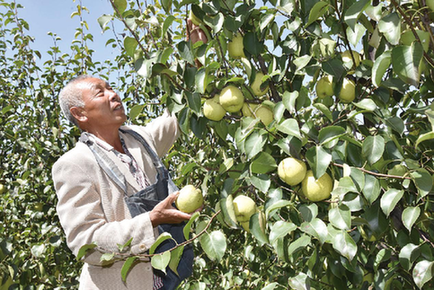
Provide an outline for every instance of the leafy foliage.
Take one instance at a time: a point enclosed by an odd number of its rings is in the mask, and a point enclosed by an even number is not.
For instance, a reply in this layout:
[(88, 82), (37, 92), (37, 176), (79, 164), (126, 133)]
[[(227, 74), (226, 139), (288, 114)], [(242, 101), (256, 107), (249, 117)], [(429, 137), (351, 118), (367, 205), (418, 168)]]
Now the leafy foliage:
[[(114, 65), (93, 63), (85, 23), (78, 28), (71, 55), (60, 55), (56, 48), (51, 51), (52, 59), (39, 68), (32, 60), (41, 53), (30, 50), (31, 39), (24, 34), (26, 22), (16, 17), (15, 4), (3, 2), (1, 59), (2, 111), (1, 178), (6, 187), (1, 200), (2, 226), (1, 261), (3, 285), (38, 285), (68, 287), (75, 284), (79, 267), (67, 250), (54, 208), (56, 201), (49, 170), (56, 158), (74, 144), (77, 133), (60, 119), (55, 97), (66, 80), (78, 73), (89, 72), (111, 79), (114, 71), (118, 90), (125, 93), (124, 100), (131, 113), (130, 122), (145, 124), (166, 106), (178, 116), (183, 135), (165, 159), (179, 185), (195, 184), (206, 194), (206, 206), (196, 223), (193, 239), (197, 255), (194, 275), (182, 285), (181, 289), (285, 289), (289, 286), (297, 289), (433, 289), (432, 266), (434, 261), (433, 190), (433, 78), (432, 12), (423, 1), (314, 1), (308, 0), (268, 1), (264, 3), (233, 1), (163, 1), (145, 5), (139, 1), (111, 0), (114, 14), (101, 16), (98, 21), (107, 34), (113, 21), (124, 24), (123, 36), (116, 30), (106, 44), (123, 48)], [(244, 116), (242, 112), (228, 114), (220, 121), (207, 120), (202, 111), (202, 102), (218, 94), (228, 83), (240, 87), (248, 104), (273, 103), (273, 122), (266, 125), (258, 118)], [(277, 175), (277, 163), (289, 156), (304, 160), (317, 178), (328, 172), (335, 182), (330, 199), (313, 203), (301, 195), (300, 186), (287, 186)], [(251, 217), (248, 230), (237, 224), (231, 200), (240, 193), (255, 199), (259, 212)], [(190, 10), (194, 11), (207, 35), (207, 43), (187, 41), (186, 20)], [(315, 92), (316, 82), (324, 75), (333, 75), (333, 97), (319, 98)], [(227, 51), (228, 44), (237, 32), (243, 35), (244, 58), (232, 60)], [(340, 101), (341, 86), (346, 78), (355, 82), (355, 99), (348, 103)], [(251, 86), (259, 70), (270, 89), (265, 96), (255, 96)], [(348, 50), (358, 52), (362, 58), (359, 64), (353, 53), (348, 62), (340, 54)], [(415, 40), (409, 42), (401, 37), (407, 29), (414, 34)], [(429, 40), (419, 39), (417, 29), (429, 32)], [(74, 16), (81, 17), (85, 9), (79, 8)], [(427, 40), (430, 50), (423, 49)], [(221, 210), (216, 220), (211, 217)], [(134, 257), (126, 261), (133, 265)]]

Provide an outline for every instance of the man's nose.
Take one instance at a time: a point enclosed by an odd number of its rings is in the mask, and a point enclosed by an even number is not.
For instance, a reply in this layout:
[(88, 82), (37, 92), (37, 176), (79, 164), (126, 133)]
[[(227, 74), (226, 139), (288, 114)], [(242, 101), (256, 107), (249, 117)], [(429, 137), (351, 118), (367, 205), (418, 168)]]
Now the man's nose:
[(109, 91), (109, 97), (111, 101), (121, 101), (121, 99), (118, 94), (114, 91)]

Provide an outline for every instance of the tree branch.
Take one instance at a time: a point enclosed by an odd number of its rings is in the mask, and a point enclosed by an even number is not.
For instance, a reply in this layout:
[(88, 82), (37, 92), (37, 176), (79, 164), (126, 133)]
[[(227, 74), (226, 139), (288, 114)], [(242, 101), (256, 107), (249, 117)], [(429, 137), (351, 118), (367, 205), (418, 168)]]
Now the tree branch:
[[(374, 176), (387, 178), (402, 179), (411, 179), (411, 177), (405, 176), (390, 175), (388, 174), (379, 173), (371, 171), (368, 170), (363, 168), (357, 167), (356, 168), (363, 172)], [(344, 165), (336, 163), (333, 162), (332, 165), (342, 168), (344, 167)]]

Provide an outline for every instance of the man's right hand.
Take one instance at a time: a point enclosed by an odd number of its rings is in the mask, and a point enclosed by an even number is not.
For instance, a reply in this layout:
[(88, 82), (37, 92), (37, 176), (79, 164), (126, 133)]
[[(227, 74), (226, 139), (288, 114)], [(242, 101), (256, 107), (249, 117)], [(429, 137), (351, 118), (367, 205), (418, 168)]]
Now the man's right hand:
[(152, 211), (149, 214), (153, 227), (166, 223), (171, 224), (175, 224), (180, 223), (191, 218), (191, 214), (188, 214), (180, 211), (173, 206), (174, 203), (180, 192), (175, 193), (171, 194), (165, 199), (156, 205)]

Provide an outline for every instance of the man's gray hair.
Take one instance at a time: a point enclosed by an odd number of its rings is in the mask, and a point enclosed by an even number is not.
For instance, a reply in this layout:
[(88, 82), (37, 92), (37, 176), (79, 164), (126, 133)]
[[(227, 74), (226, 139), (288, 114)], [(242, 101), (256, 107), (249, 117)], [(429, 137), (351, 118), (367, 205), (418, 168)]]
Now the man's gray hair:
[(72, 123), (78, 127), (78, 123), (75, 117), (71, 114), (70, 109), (73, 107), (80, 107), (80, 108), (84, 107), (84, 102), (82, 98), (82, 91), (75, 86), (81, 81), (93, 77), (88, 75), (81, 75), (68, 82), (66, 86), (62, 90), (59, 95), (59, 103), (62, 111), (66, 118)]

